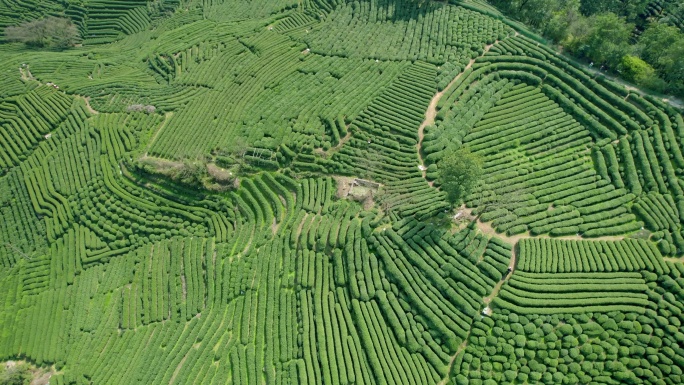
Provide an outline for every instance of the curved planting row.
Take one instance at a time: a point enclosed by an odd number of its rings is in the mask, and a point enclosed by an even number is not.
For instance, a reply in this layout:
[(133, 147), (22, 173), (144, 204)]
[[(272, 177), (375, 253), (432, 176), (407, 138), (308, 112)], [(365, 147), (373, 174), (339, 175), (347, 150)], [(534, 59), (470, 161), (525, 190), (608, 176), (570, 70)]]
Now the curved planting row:
[(402, 218), (408, 218), (425, 219), (431, 217), (436, 213), (448, 209), (448, 203), (445, 202), (444, 194), (431, 187), (418, 175), (412, 178), (399, 181), (390, 181), (383, 186), (381, 193), (378, 197), (378, 203), (389, 216), (394, 220), (398, 221)]
[(140, 248), (134, 253), (129, 254), (125, 257), (132, 260), (124, 263), (134, 263), (134, 275), (130, 285), (123, 289), (121, 300), (121, 328), (134, 329), (138, 326), (165, 320), (176, 320), (188, 321), (205, 308), (210, 297), (207, 292), (209, 280), (208, 273), (213, 264), (214, 245), (199, 238), (175, 238), (169, 241), (164, 241)]
[[(366, 282), (351, 283), (352, 294), (358, 290), (360, 299), (376, 297), (380, 308), (398, 341), (411, 352), (420, 352), (441, 376), (445, 375), (446, 365), (460, 343), (466, 338), (471, 320), (482, 306), (482, 298), (488, 294), (507, 268), (510, 255), (510, 246), (497, 242), (489, 243), (488, 239), (470, 229), (466, 229), (454, 236), (443, 236), (433, 226), (412, 222), (398, 229), (399, 233), (389, 230), (373, 235), (369, 240), (370, 251), (378, 256), (389, 281), (398, 290), (380, 290), (367, 275), (356, 273), (357, 277), (366, 276)], [(425, 328), (430, 334), (420, 333)], [(366, 251), (362, 246), (361, 255)], [(368, 254), (373, 262), (373, 254)], [(358, 257), (358, 250), (353, 254)]]
[(149, 26), (152, 17), (158, 16), (160, 12), (165, 10), (170, 11), (180, 5), (178, 0), (163, 0), (151, 5), (134, 0), (115, 1), (109, 0), (92, 0), (82, 4), (69, 4), (65, 10), (65, 14), (71, 18), (79, 28), (86, 44), (94, 44), (109, 43), (125, 36), (146, 30)]
[(494, 307), (508, 309), (523, 314), (546, 314), (592, 312), (603, 312), (617, 310), (643, 312), (648, 304), (648, 297), (644, 292), (648, 289), (640, 273), (625, 274), (619, 273), (585, 273), (581, 275), (569, 274), (556, 274), (552, 275), (516, 273), (504, 286), (494, 302)]
[(9, 2), (3, 2), (0, 6), (0, 27), (4, 28), (8, 26), (16, 25), (18, 20), (26, 20), (28, 21), (38, 19), (46, 15), (57, 14), (61, 11), (63, 11), (63, 4), (56, 2), (50, 2), (46, 3), (36, 0), (21, 0), (23, 1)]
[[(73, 3), (69, 11), (82, 27), (100, 29), (102, 42), (154, 25), (115, 43), (81, 50), (21, 56), (11, 44), (7, 62), (27, 60), (35, 77), (87, 97), (98, 112), (87, 112), (86, 103), (30, 81), (1, 90), (8, 110), (0, 117), (22, 129), (16, 155), (0, 182), (0, 325), (0, 360), (26, 359), (59, 371), (50, 381), (59, 384), (201, 383), (206, 384), (387, 384), (622, 383), (681, 384), (683, 264), (664, 262), (663, 255), (677, 252), (681, 244), (682, 115), (655, 99), (640, 97), (583, 71), (530, 39), (512, 36), (501, 17), (480, 0), (460, 4), (329, 0), (283, 1), (205, 0), (158, 20), (145, 19), (170, 2), (92, 2), (99, 11)], [(478, 231), (475, 224), (448, 230), (432, 217), (449, 208), (443, 193), (424, 180), (415, 158), (419, 127), (432, 116), (430, 103), (440, 97), (435, 126), (425, 128), (421, 149), (428, 179), (438, 178), (436, 165), (447, 150), (465, 145), (485, 157), (483, 185), (466, 200), (481, 220), (508, 234), (608, 236), (648, 229), (654, 240), (580, 241), (525, 239), (514, 246)], [(171, 181), (132, 159), (142, 156), (152, 165), (180, 171), (199, 158), (240, 171), (238, 188), (217, 192)], [(372, 194), (364, 203), (336, 199), (333, 173), (363, 178)], [(40, 114), (38, 119), (17, 118), (22, 110)]]
[[(150, 154), (170, 159), (177, 159), (188, 156), (198, 156), (209, 152), (214, 149), (230, 150), (236, 137), (241, 136), (244, 129), (245, 110), (254, 102), (267, 83), (276, 83), (297, 69), (300, 64), (298, 59), (303, 48), (286, 38), (271, 31), (266, 31), (248, 40), (240, 41), (252, 49), (245, 50), (244, 55), (236, 55), (228, 50), (222, 55), (217, 55), (213, 60), (209, 60), (193, 69), (193, 73), (199, 74), (206, 71), (212, 79), (211, 85), (216, 91), (209, 91), (194, 99), (176, 113), (169, 123), (156, 139), (150, 150)], [(234, 76), (222, 71), (214, 71), (215, 65), (222, 66), (231, 64), (224, 59), (224, 55), (228, 56), (233, 65)], [(193, 136), (193, 141), (183, 140), (189, 135)], [(234, 95), (242, 95), (236, 99)]]
[(0, 170), (4, 171), (20, 163), (27, 158), (38, 144), (52, 131), (67, 118), (73, 104), (73, 99), (51, 87), (43, 86), (36, 89), (26, 94), (9, 99), (4, 100), (0, 107)]
[(525, 239), (518, 242), (519, 252), (518, 269), (526, 272), (545, 273), (603, 272), (630, 272), (646, 270), (658, 272), (659, 274), (670, 271), (653, 243), (642, 240), (627, 239), (622, 241), (569, 241), (549, 239)]
[[(508, 293), (510, 300), (522, 302), (524, 307), (495, 300), (505, 308), (496, 309), (493, 314), (474, 323), (466, 350), (455, 358), (451, 374), (453, 384), (464, 384), (472, 382), (507, 384), (523, 382), (548, 383), (640, 383), (649, 384), (681, 382), (684, 365), (684, 350), (680, 347), (684, 337), (680, 330), (684, 319), (680, 302), (682, 297), (684, 266), (679, 264), (668, 264), (669, 272), (661, 275), (650, 273), (608, 273), (556, 274), (551, 275), (516, 272), (509, 285), (504, 286), (502, 294)], [(533, 291), (512, 295), (517, 275), (522, 280), (535, 280)], [(568, 293), (564, 303), (569, 305), (574, 298), (583, 303), (581, 308), (563, 306), (553, 308), (547, 307), (556, 301), (557, 293)], [(535, 303), (533, 298), (548, 296), (542, 291), (556, 287), (561, 290), (550, 294), (553, 298), (536, 303), (537, 309), (528, 306)], [(591, 287), (592, 280), (598, 283), (596, 289), (589, 292), (576, 291), (564, 281), (580, 282), (578, 289)], [(627, 303), (642, 302), (645, 296), (648, 303), (635, 308)], [(609, 305), (616, 302), (626, 302), (617, 306)], [(555, 286), (544, 284), (547, 280)], [(635, 289), (638, 293), (628, 294)], [(596, 307), (597, 302), (605, 303)]]
[(470, 59), (480, 54), (485, 43), (490, 43), (509, 34), (511, 30), (499, 21), (460, 7), (442, 4), (424, 4), (421, 8), (410, 2), (394, 2), (383, 0), (374, 0), (370, 2), (351, 3), (340, 5), (328, 15), (324, 22), (312, 28), (312, 32), (304, 35), (303, 39), (312, 50), (317, 53), (347, 57), (359, 57), (383, 60), (422, 60), (438, 65), (448, 62), (465, 66)]
[(658, 100), (629, 93), (603, 79), (595, 79), (587, 72), (545, 47), (519, 36), (499, 41), (448, 89), (439, 103), (436, 125), (426, 128), (422, 149), (428, 167), (427, 178), (436, 179), (438, 175), (436, 165), (446, 151), (464, 146), (485, 157), (485, 176), (482, 184), (467, 200), (468, 205), (476, 208), (483, 221), (491, 222), (498, 231), (513, 235), (528, 232), (533, 235), (550, 234), (555, 236), (576, 235), (587, 237), (612, 236), (635, 232), (645, 226), (652, 231), (661, 231), (654, 237), (664, 255), (681, 252), (682, 239), (678, 208), (682, 195), (682, 167), (681, 114)]
[(46, 224), (36, 216), (27, 187), (17, 170), (14, 170), (0, 180), (0, 241), (2, 245), (0, 249), (0, 262), (4, 268), (9, 268), (25, 256), (35, 255), (34, 253), (47, 247)]
[(434, 83), (435, 69), (432, 65), (416, 62), (406, 70), (351, 123), (352, 138), (340, 151), (334, 154), (333, 161), (339, 163), (342, 173), (368, 176), (381, 181), (392, 180), (419, 175), (419, 171), (411, 160), (416, 160), (415, 147), (417, 141), (416, 132), (424, 117), (425, 111), (434, 93)]

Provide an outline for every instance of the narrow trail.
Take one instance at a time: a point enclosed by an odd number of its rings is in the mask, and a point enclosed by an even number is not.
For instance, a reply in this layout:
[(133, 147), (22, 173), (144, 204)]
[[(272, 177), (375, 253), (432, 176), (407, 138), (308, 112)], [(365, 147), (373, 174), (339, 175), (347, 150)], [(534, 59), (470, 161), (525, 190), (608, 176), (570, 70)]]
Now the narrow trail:
[[(352, 136), (351, 132), (348, 130), (347, 134), (342, 138), (340, 138), (340, 140), (338, 144), (333, 147), (332, 147), (326, 151), (319, 149), (313, 150), (320, 154), (326, 157), (329, 157), (340, 150), (351, 138)], [(348, 128), (350, 126), (347, 126), (347, 130)]]
[[(419, 166), (423, 178), (426, 179), (426, 169), (424, 160), (422, 154), (422, 144), (424, 137), (424, 128), (434, 124), (437, 113), (437, 105), (443, 96), (463, 75), (468, 69), (470, 69), (477, 59), (485, 55), (491, 48), (495, 44), (499, 42), (499, 39), (492, 44), (486, 46), (483, 52), (483, 54), (471, 60), (464, 68), (443, 90), (436, 93), (433, 97), (426, 111), (424, 120), (418, 130), (418, 144), (416, 144), (419, 161)], [(433, 182), (428, 181), (429, 185), (433, 187)]]
[(144, 154), (142, 158), (147, 158), (149, 149), (150, 149), (156, 140), (159, 135), (165, 127), (170, 119), (173, 115), (172, 111), (165, 113), (165, 115), (164, 120), (153, 136), (148, 144)]
[(446, 385), (448, 382), (450, 378), (450, 374), (456, 357), (464, 351), (467, 346), (467, 338), (465, 339), (459, 347), (456, 352), (451, 358), (448, 367), (447, 373), (448, 373), (446, 377), (441, 380), (437, 385)]
[[(594, 75), (594, 78), (602, 76), (622, 86), (627, 90), (635, 93), (642, 97), (647, 96), (652, 96), (678, 109), (684, 109), (684, 100), (671, 95), (657, 95), (652, 92), (646, 91), (631, 84), (624, 80), (604, 71), (600, 71), (594, 68), (583, 65), (585, 69)], [(555, 52), (567, 58), (562, 52), (557, 51)], [(630, 95), (626, 95), (624, 100), (628, 100)]]
[(680, 258), (672, 257), (664, 257), (663, 260), (667, 262), (678, 263), (684, 263), (684, 257), (678, 257)]
[(91, 106), (90, 101), (90, 97), (88, 97), (80, 95), (73, 95), (76, 97), (83, 100), (85, 102), (86, 108), (90, 113), (94, 115), (98, 115), (100, 112), (96, 110)]
[(500, 290), (504, 283), (510, 279), (516, 268), (518, 255), (517, 254), (517, 247), (514, 243), (511, 258), (509, 264), (510, 272), (497, 283), (494, 287), (492, 291), (489, 296), (483, 298), (483, 301), (488, 308), (491, 302), (498, 294)]
[[(623, 240), (625, 236), (609, 236), (589, 238), (585, 238), (577, 235), (563, 236), (551, 236), (547, 234), (537, 235), (533, 236), (528, 232), (509, 236), (504, 233), (497, 233), (490, 223), (481, 222), (478, 218), (476, 224), (481, 232), (489, 236), (495, 236), (513, 245), (517, 244), (522, 239), (533, 238), (537, 239), (544, 238), (560, 240), (584, 240), (607, 241), (612, 241)], [(472, 218), (474, 221), (476, 217), (472, 214), (473, 208), (466, 208), (464, 204), (459, 210), (463, 216)]]
[[(59, 87), (55, 84), (51, 82), (42, 83), (35, 78), (31, 73), (28, 65), (23, 65), (19, 70), (21, 79), (25, 82), (30, 81), (35, 81), (45, 86), (49, 86), (55, 88), (59, 90)], [(87, 109), (91, 114), (96, 115), (100, 113), (92, 107), (90, 103), (90, 98), (82, 95), (76, 94), (71, 94), (71, 96), (84, 101)]]
[[(512, 275), (515, 269), (517, 260), (517, 251), (515, 247), (514, 247), (509, 265), (511, 272), (498, 282), (494, 287), (491, 292), (489, 296), (483, 298), (484, 303), (487, 309), (492, 300), (497, 296), (502, 286)], [(447, 376), (440, 381), (437, 385), (445, 385), (448, 383), (454, 362), (457, 356), (463, 352), (467, 346), (468, 340), (470, 333), (468, 335), (451, 358), (448, 365)], [(485, 314), (491, 315), (491, 310)]]

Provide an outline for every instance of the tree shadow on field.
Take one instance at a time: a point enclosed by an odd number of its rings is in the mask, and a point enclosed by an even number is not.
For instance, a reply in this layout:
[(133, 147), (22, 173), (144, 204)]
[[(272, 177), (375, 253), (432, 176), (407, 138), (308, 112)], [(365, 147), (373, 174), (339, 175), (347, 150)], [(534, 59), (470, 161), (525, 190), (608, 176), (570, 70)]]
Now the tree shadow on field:
[(416, 20), (423, 19), (431, 13), (440, 8), (447, 5), (447, 1), (442, 2), (426, 0), (362, 0), (361, 2), (368, 6), (372, 3), (379, 10), (376, 12), (377, 18), (376, 22), (392, 22)]

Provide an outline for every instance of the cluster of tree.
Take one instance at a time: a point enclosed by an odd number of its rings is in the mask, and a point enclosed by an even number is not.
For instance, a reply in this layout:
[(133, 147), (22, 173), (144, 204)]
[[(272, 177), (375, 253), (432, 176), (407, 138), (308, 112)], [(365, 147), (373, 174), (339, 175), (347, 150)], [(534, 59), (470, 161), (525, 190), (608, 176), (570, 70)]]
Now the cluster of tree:
[(578, 57), (594, 63), (594, 67), (601, 67), (641, 86), (660, 92), (672, 93), (678, 96), (684, 96), (684, 34), (676, 25), (680, 14), (684, 17), (684, 1), (676, 0), (666, 2), (664, 11), (661, 18), (647, 17), (648, 0), (491, 0), (502, 12), (523, 22), (540, 31), (545, 37), (562, 46), (565, 50)]
[(437, 164), (439, 175), (440, 188), (447, 194), (447, 199), (451, 205), (455, 205), (463, 201), (466, 196), (472, 192), (479, 182), (483, 173), (483, 167), (484, 161), (481, 155), (472, 152), (466, 147), (461, 147), (455, 150), (449, 150)]
[(31, 381), (32, 378), (29, 365), (25, 363), (17, 363), (13, 362), (9, 363), (0, 365), (0, 385), (28, 385)]
[(55, 17), (51, 17), (27, 22), (16, 26), (10, 26), (5, 29), (5, 37), (8, 41), (25, 43), (26, 45), (35, 47), (66, 48), (73, 46), (80, 40), (80, 34), (77, 28), (69, 19)]

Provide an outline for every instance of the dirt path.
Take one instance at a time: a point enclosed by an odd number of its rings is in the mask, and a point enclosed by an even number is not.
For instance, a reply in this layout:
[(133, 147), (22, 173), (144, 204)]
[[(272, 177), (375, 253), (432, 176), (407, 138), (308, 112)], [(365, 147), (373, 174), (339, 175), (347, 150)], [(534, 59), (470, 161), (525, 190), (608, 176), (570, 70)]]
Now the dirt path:
[[(491, 236), (495, 236), (513, 245), (522, 239), (529, 238), (545, 238), (561, 240), (584, 240), (607, 241), (612, 241), (623, 240), (625, 236), (610, 236), (587, 238), (582, 237), (577, 235), (553, 237), (547, 234), (533, 236), (527, 232), (525, 233), (509, 236), (504, 233), (497, 233), (490, 223), (481, 222), (478, 218), (476, 224), (479, 230), (486, 235)], [(459, 211), (463, 216), (467, 218), (469, 217), (475, 219), (472, 213), (473, 209), (462, 206)]]
[[(499, 42), (499, 39), (492, 44), (486, 46), (483, 52), (483, 54), (471, 60), (466, 66), (443, 90), (436, 93), (433, 97), (426, 111), (423, 123), (419, 126), (418, 133), (418, 139), (417, 150), (419, 161), (419, 165), (423, 178), (426, 178), (426, 168), (422, 153), (422, 144), (424, 137), (424, 128), (435, 123), (435, 118), (437, 114), (437, 105), (443, 96), (463, 75), (468, 69), (470, 69), (477, 59), (485, 55), (491, 48), (495, 44)], [(427, 182), (432, 186), (433, 182)]]
[(509, 268), (512, 270), (496, 284), (489, 296), (483, 298), (483, 301), (487, 307), (488, 307), (491, 302), (498, 294), (503, 284), (511, 277), (514, 272), (516, 268), (518, 255), (517, 254), (517, 247), (514, 243), (511, 258), (509, 264)]
[(165, 115), (164, 120), (155, 133), (148, 144), (144, 154), (143, 157), (144, 158), (148, 157), (148, 152), (149, 150), (152, 146), (161, 132), (165, 127), (170, 119), (173, 115), (172, 111), (165, 113)]
[(684, 263), (684, 257), (674, 258), (676, 257), (664, 257), (663, 260), (667, 262), (678, 263)]
[(305, 215), (301, 222), (299, 224), (297, 230), (297, 234), (296, 239), (299, 239), (301, 235), (303, 227), (307, 220), (309, 216), (309, 213), (305, 213)]
[(327, 151), (328, 154), (339, 151), (350, 139), (352, 135), (350, 131), (349, 130), (349, 126), (347, 126), (347, 133), (344, 137), (340, 139), (339, 143), (335, 146), (331, 148)]
[(74, 96), (83, 100), (84, 100), (86, 107), (89, 112), (94, 115), (98, 115), (100, 112), (96, 110), (91, 106), (90, 101), (90, 97), (87, 97), (79, 95), (74, 95)]
[[(684, 101), (674, 96), (664, 95), (655, 95), (649, 92), (643, 90), (632, 85), (628, 83), (624, 80), (614, 76), (606, 72), (597, 70), (597, 69), (583, 65), (583, 68), (587, 69), (590, 72), (596, 77), (600, 75), (624, 87), (628, 91), (636, 93), (642, 97), (648, 95), (652, 96), (661, 100), (679, 109), (684, 109)], [(628, 100), (629, 96), (628, 94), (623, 100)]]
[(169, 379), (169, 384), (173, 384), (180, 371), (187, 359), (189, 354), (191, 353), (188, 350), (174, 371), (170, 380)]
[(342, 138), (340, 140), (338, 144), (333, 147), (330, 148), (326, 151), (323, 150), (319, 148), (320, 149), (315, 149), (314, 151), (324, 157), (328, 158), (335, 153), (341, 149), (351, 138), (352, 134), (348, 131), (346, 135)]
[[(19, 69), (21, 78), (24, 81), (38, 81), (31, 73), (28, 65), (23, 66)], [(76, 94), (72, 94), (72, 96), (78, 99), (82, 99), (85, 102), (87, 110), (92, 114), (95, 115), (99, 114), (99, 111), (95, 110), (90, 104), (90, 97), (88, 97)], [(38, 82), (42, 85), (49, 86), (55, 88), (59, 90), (59, 87), (52, 82), (42, 83)]]
[(456, 352), (451, 358), (448, 367), (447, 373), (448, 373), (446, 377), (441, 380), (438, 384), (439, 385), (446, 385), (450, 379), (450, 375), (455, 358), (464, 351), (467, 346), (467, 337), (459, 347)]

